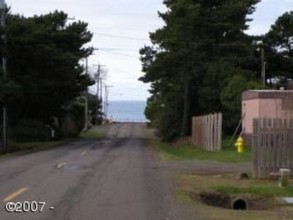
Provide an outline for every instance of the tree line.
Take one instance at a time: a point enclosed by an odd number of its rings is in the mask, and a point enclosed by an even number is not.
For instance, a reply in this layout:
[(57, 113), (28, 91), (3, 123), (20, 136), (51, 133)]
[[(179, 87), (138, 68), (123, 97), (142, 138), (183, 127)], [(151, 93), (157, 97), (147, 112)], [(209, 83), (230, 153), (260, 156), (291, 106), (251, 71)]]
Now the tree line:
[[(287, 86), (292, 77), (293, 69), (293, 12), (287, 12), (279, 17), (268, 33), (260, 36), (252, 36), (245, 33), (248, 28), (249, 17), (254, 11), (259, 0), (165, 0), (164, 3), (167, 9), (164, 13), (159, 12), (159, 16), (164, 22), (164, 26), (150, 33), (151, 45), (142, 47), (140, 51), (143, 75), (140, 80), (151, 85), (151, 96), (147, 101), (147, 106), (145, 110), (145, 114), (152, 124), (158, 128), (159, 133), (165, 141), (171, 141), (181, 136), (191, 135), (191, 116), (223, 111), (224, 119), (224, 134), (231, 134), (241, 118), (241, 93), (246, 90), (253, 89), (275, 88), (279, 86)], [(261, 79), (261, 51), (265, 53), (266, 71), (265, 85)]]
[[(75, 21), (68, 24), (68, 15), (62, 11), (58, 11), (40, 16), (26, 17), (19, 15), (12, 14), (7, 9), (6, 20), (6, 26), (1, 28), (0, 36), (6, 36), (1, 38), (0, 51), (0, 57), (7, 57), (7, 77), (3, 77), (3, 69), (0, 75), (0, 107), (6, 106), (8, 110), (8, 121), (10, 134), (17, 132), (25, 133), (29, 126), (34, 130), (40, 130), (45, 129), (45, 126), (51, 126), (58, 132), (66, 121), (69, 114), (74, 120), (75, 133), (79, 132), (83, 127), (84, 100), (78, 97), (94, 82), (88, 75), (84, 74), (84, 66), (79, 62), (92, 54), (94, 49), (85, 45), (91, 41), (93, 35), (88, 29), (88, 24), (81, 21)], [(30, 129), (29, 134), (33, 133)]]

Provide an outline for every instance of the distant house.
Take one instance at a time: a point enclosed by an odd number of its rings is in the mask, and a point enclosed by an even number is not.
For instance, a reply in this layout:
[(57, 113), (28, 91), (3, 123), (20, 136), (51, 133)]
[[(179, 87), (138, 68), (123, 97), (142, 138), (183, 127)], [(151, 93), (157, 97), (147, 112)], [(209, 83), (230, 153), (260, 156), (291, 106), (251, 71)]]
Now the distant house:
[(293, 119), (293, 90), (251, 90), (245, 91), (242, 95), (242, 114), (243, 118), (242, 125), (242, 133), (244, 137), (249, 141), (253, 132), (253, 119), (256, 118), (289, 118)]

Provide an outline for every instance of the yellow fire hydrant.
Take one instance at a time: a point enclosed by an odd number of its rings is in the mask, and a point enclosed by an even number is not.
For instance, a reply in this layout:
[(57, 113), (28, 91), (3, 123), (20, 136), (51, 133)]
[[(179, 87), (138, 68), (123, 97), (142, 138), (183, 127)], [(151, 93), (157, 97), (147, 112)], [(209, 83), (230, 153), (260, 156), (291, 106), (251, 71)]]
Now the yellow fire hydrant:
[(244, 141), (242, 137), (240, 135), (236, 141), (235, 146), (237, 148), (237, 152), (239, 153), (243, 153), (244, 151)]

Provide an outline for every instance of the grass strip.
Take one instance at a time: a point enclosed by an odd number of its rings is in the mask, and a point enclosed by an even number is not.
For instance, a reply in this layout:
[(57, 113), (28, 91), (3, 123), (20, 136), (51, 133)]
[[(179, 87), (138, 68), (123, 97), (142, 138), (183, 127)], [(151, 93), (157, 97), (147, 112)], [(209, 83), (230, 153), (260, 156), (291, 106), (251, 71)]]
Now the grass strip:
[(276, 186), (261, 185), (259, 186), (242, 187), (224, 186), (219, 186), (214, 188), (214, 190), (221, 193), (230, 194), (249, 194), (256, 195), (269, 198), (286, 196), (287, 197), (293, 197), (293, 188), (291, 187), (283, 188)]
[(81, 134), (79, 136), (80, 138), (85, 139), (98, 139), (102, 137), (102, 136), (95, 127), (94, 127), (90, 129), (85, 132), (81, 132)]
[(58, 140), (60, 141), (55, 141), (37, 142), (20, 142), (10, 141), (8, 142), (9, 152), (27, 151), (34, 150), (45, 150), (50, 148), (55, 147), (68, 142), (70, 140)]
[(236, 152), (236, 149), (232, 146), (223, 145), (222, 150), (218, 152), (209, 152), (202, 149), (198, 147), (190, 145), (180, 145), (178, 146), (165, 143), (156, 140), (155, 146), (156, 145), (161, 158), (164, 160), (210, 160), (222, 162), (228, 162), (232, 163), (243, 162), (251, 161), (252, 155), (250, 148), (246, 148), (244, 152), (240, 154)]

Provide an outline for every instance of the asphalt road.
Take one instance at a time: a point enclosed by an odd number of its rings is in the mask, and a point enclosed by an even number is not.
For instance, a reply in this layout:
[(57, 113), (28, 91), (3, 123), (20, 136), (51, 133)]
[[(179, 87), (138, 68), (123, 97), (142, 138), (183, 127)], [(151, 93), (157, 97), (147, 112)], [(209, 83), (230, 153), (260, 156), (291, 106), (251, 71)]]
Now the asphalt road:
[[(175, 202), (173, 185), (169, 174), (158, 168), (158, 165), (147, 146), (147, 142), (143, 134), (143, 124), (123, 123), (110, 126), (105, 129), (105, 137), (100, 140), (82, 140), (49, 150), (31, 153), (23, 155), (4, 157), (0, 159), (0, 197), (2, 205), (0, 215), (0, 220), (37, 220), (41, 219), (48, 220), (174, 220), (181, 220), (196, 219), (194, 213), (184, 209)], [(19, 202), (25, 205), (17, 208), (20, 212), (9, 212), (5, 210), (5, 205), (9, 202)], [(23, 212), (22, 208), (28, 210), (28, 203), (33, 204), (33, 208), (36, 212)]]

